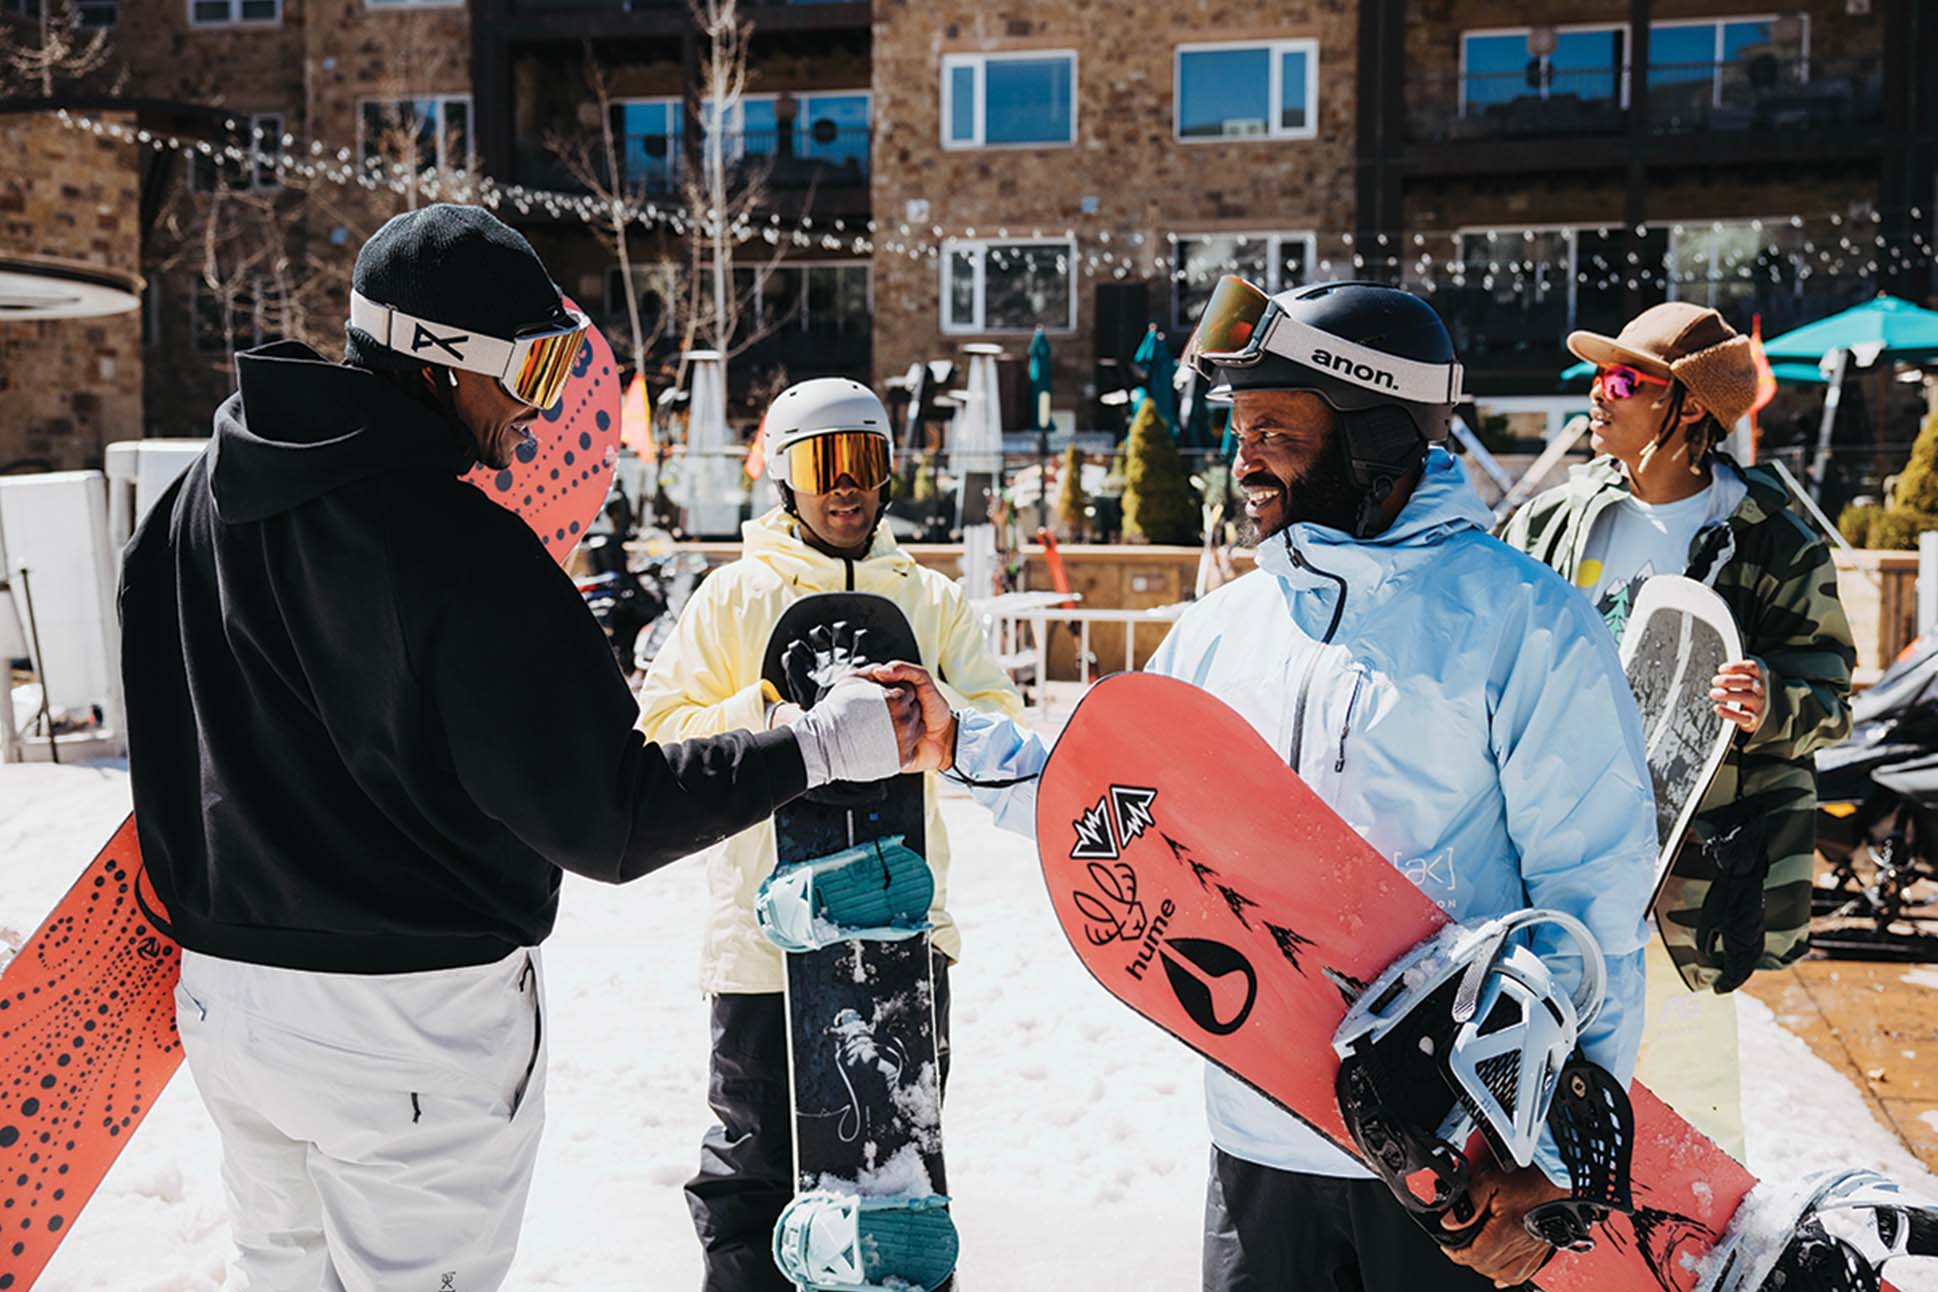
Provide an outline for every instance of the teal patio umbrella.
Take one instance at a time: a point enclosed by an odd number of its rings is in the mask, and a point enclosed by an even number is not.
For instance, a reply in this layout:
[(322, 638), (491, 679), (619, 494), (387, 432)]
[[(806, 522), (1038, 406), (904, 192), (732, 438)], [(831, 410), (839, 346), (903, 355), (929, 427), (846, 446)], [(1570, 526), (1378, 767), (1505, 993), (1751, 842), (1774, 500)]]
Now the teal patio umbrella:
[(1768, 358), (1818, 363), (1828, 370), (1829, 389), (1808, 481), (1813, 497), (1820, 497), (1828, 469), (1832, 431), (1844, 386), (1852, 366), (1874, 370), (1878, 387), (1874, 410), (1874, 432), (1880, 457), (1886, 441), (1882, 414), (1893, 364), (1925, 364), (1938, 361), (1938, 313), (1882, 293), (1872, 300), (1778, 336), (1764, 343)]
[(1035, 330), (1027, 351), (1028, 373), (1030, 392), (1029, 429), (1044, 432), (1051, 430), (1050, 406), (1052, 374), (1052, 352), (1045, 330), (1039, 325)]
[(1938, 313), (1882, 293), (1870, 301), (1800, 327), (1765, 342), (1765, 352), (1772, 361), (1788, 360), (1818, 363), (1837, 350), (1850, 351), (1866, 368), (1880, 358), (1892, 362), (1915, 363), (1938, 359)]
[(1143, 398), (1149, 397), (1176, 439), (1178, 432), (1178, 413), (1173, 379), (1175, 363), (1161, 333), (1152, 325), (1133, 356), (1133, 362), (1144, 369), (1146, 377), (1143, 387), (1132, 392), (1131, 407), (1141, 410)]

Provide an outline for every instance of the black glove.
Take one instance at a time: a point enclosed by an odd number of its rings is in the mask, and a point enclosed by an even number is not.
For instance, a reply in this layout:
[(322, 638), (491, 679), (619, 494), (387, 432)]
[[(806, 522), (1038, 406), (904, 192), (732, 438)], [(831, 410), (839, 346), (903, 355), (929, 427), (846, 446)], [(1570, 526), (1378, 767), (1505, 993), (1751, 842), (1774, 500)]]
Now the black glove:
[(1721, 975), (1712, 989), (1722, 995), (1733, 991), (1749, 979), (1763, 953), (1765, 932), (1764, 884), (1768, 868), (1765, 819), (1738, 804), (1710, 816), (1715, 833), (1698, 843), (1714, 876), (1699, 913), (1696, 940), (1699, 956), (1707, 963), (1721, 962)]
[(797, 639), (784, 649), (781, 661), (791, 700), (805, 710), (811, 707), (832, 686), (853, 672), (878, 662), (870, 654), (870, 631), (864, 627), (855, 627), (844, 621), (812, 627), (805, 637)]

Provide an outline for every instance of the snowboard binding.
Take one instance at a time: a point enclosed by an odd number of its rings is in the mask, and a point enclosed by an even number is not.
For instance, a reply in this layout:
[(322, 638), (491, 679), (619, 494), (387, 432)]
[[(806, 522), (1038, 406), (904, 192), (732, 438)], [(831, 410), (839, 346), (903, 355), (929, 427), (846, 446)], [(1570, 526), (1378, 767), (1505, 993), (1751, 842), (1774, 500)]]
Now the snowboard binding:
[(787, 953), (809, 952), (849, 940), (899, 941), (931, 929), (927, 917), (935, 892), (934, 875), (924, 858), (905, 845), (903, 835), (862, 843), (824, 857), (776, 871), (762, 882), (755, 901), (756, 923), (769, 942)]
[(1815, 1173), (1796, 1188), (1777, 1191), (1761, 1185), (1742, 1204), (1705, 1264), (1702, 1292), (1879, 1292), (1885, 1263), (1903, 1257), (1938, 1257), (1938, 1204), (1905, 1195), (1893, 1181), (1871, 1170), (1850, 1169)]
[[(1578, 1039), (1599, 1013), (1605, 992), (1605, 966), (1595, 939), (1579, 921), (1559, 912), (1532, 909), (1475, 927), (1451, 926), (1398, 959), (1355, 999), (1332, 1041), (1341, 1061), (1336, 1087), (1341, 1112), (1359, 1151), (1434, 1240), (1452, 1249), (1467, 1246), (1486, 1222), (1476, 1216), (1464, 1147), (1477, 1129), (1504, 1170), (1531, 1166), (1543, 1128), (1549, 1130), (1572, 1183), (1570, 1197), (1538, 1207), (1524, 1219), (1529, 1233), (1554, 1247), (1582, 1252), (1592, 1246), (1592, 1226), (1613, 1211), (1631, 1211), (1630, 1168), (1634, 1138), (1633, 1111), (1618, 1081), (1578, 1053)], [(1576, 945), (1582, 965), (1581, 983), (1572, 996), (1562, 990), (1541, 956), (1509, 939), (1538, 925), (1556, 925)]]
[[(787, 683), (787, 698), (804, 710), (810, 708), (835, 685), (857, 671), (889, 661), (875, 657), (874, 634), (868, 627), (838, 621), (811, 627), (805, 635), (786, 645), (780, 656), (781, 671)], [(805, 799), (830, 806), (855, 807), (883, 801), (888, 794), (885, 782), (834, 782), (806, 792)]]
[(959, 1238), (948, 1210), (949, 1198), (940, 1194), (920, 1197), (865, 1197), (828, 1190), (816, 1190), (796, 1195), (785, 1208), (774, 1230), (772, 1250), (775, 1263), (784, 1275), (807, 1292), (926, 1292), (941, 1285), (954, 1269), (959, 1251)]

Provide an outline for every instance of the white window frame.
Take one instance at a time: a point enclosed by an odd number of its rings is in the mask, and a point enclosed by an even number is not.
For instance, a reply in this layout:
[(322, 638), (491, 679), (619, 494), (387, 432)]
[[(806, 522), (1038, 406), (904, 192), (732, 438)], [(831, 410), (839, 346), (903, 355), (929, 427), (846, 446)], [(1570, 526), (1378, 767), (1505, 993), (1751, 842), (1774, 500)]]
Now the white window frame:
[(281, 26), (284, 16), (284, 0), (271, 0), (275, 10), (275, 17), (268, 19), (245, 19), (241, 16), (243, 0), (226, 0), (230, 16), (222, 20), (204, 20), (196, 18), (195, 13), (198, 0), (184, 0), (185, 10), (189, 27), (204, 30), (234, 28), (257, 29)]
[[(1783, 17), (1797, 17), (1801, 23), (1799, 55), (1799, 74), (1802, 81), (1808, 82), (1810, 54), (1810, 15), (1804, 12), (1790, 14), (1764, 13), (1718, 15), (1713, 17), (1651, 20), (1651, 31), (1660, 28), (1713, 27), (1711, 67), (1712, 93), (1711, 106), (1722, 107), (1723, 26), (1731, 23), (1774, 22)], [(1653, 72), (1653, 60), (1648, 70)], [(1652, 61), (1654, 46), (1651, 42)]]
[[(1633, 71), (1633, 33), (1628, 22), (1585, 22), (1552, 25), (1557, 34), (1582, 31), (1620, 31), (1624, 36), (1617, 82), (1619, 105), (1624, 111), (1630, 107), (1630, 90)], [(1517, 35), (1525, 41), (1532, 28), (1531, 24), (1509, 27), (1462, 29), (1460, 36), (1457, 115), (1467, 117), (1466, 83), (1469, 78), (1467, 63), (1467, 42), (1469, 37), (1491, 37)], [(1537, 226), (1512, 226), (1519, 228), (1531, 228)]]
[[(1029, 335), (1037, 323), (1015, 328), (990, 328), (986, 319), (986, 253), (990, 246), (1034, 246), (1063, 248), (1068, 263), (1069, 305), (1067, 323), (1057, 327), (1043, 326), (1047, 335), (1070, 335), (1076, 331), (1078, 298), (1077, 281), (1079, 277), (1075, 238), (947, 238), (942, 245), (938, 268), (940, 331), (946, 335)], [(969, 326), (952, 324), (949, 317), (951, 270), (954, 254), (967, 250), (976, 252), (973, 273), (975, 322)]]
[(1560, 233), (1566, 235), (1568, 254), (1566, 273), (1567, 321), (1570, 328), (1575, 327), (1578, 316), (1580, 275), (1580, 235), (1584, 227), (1600, 228), (1576, 224), (1531, 222), (1511, 224), (1462, 225), (1454, 231), (1455, 260), (1464, 267), (1465, 259), (1462, 249), (1462, 240), (1468, 236), (1505, 235), (1519, 236), (1528, 233)]
[[(649, 95), (645, 96), (630, 96), (612, 99), (612, 107), (682, 105), (678, 133), (668, 132), (669, 147), (666, 159), (668, 182), (676, 184), (680, 181), (684, 166), (684, 136), (689, 124), (684, 109), (682, 96)], [(615, 142), (623, 154), (625, 137), (622, 133)]]
[(1181, 308), (1181, 268), (1178, 257), (1178, 245), (1186, 241), (1217, 238), (1264, 239), (1267, 243), (1268, 280), (1265, 286), (1268, 294), (1275, 294), (1297, 284), (1284, 284), (1280, 281), (1283, 258), (1281, 248), (1286, 242), (1295, 241), (1304, 245), (1307, 281), (1317, 281), (1311, 276), (1316, 267), (1317, 233), (1309, 230), (1195, 229), (1187, 231), (1174, 231), (1171, 235), (1171, 311), (1173, 328), (1193, 326), (1184, 319)]
[[(1056, 48), (944, 54), (942, 59), (940, 93), (940, 127), (941, 145), (945, 151), (1048, 149), (1075, 148), (1080, 133), (1079, 110), (1080, 58), (1075, 48)], [(986, 69), (989, 62), (1038, 60), (1057, 57), (1067, 58), (1070, 65), (1070, 136), (1069, 140), (1019, 143), (986, 143)], [(958, 141), (951, 138), (953, 115), (953, 71), (964, 66), (974, 69), (973, 137), (968, 141)]]
[[(1320, 45), (1316, 38), (1189, 43), (1175, 46), (1173, 64), (1174, 142), (1191, 145), (1315, 139), (1318, 131)], [(1263, 49), (1268, 51), (1268, 102), (1267, 129), (1263, 135), (1185, 136), (1182, 131), (1182, 59), (1188, 53), (1203, 53)], [(1305, 128), (1287, 129), (1280, 124), (1283, 83), (1283, 56), (1288, 53), (1303, 53), (1307, 61)]]
[[(1689, 299), (1681, 294), (1683, 280), (1672, 269), (1678, 241), (1697, 234), (1704, 238), (1712, 238), (1717, 232), (1714, 225), (1747, 226), (1760, 222), (1765, 228), (1793, 228), (1789, 215), (1750, 215), (1703, 218), (1687, 218), (1669, 221), (1662, 268), (1666, 299), (1671, 301)], [(1715, 288), (1730, 280), (1710, 276), (1688, 285), (1704, 288), (1703, 296), (1697, 303), (1713, 308)], [(1651, 221), (1659, 227), (1664, 221)]]
[[(440, 122), (436, 133), (438, 156), (430, 165), (441, 171), (471, 172), (476, 167), (476, 142), (475, 107), (472, 94), (467, 93), (430, 93), (389, 96), (360, 96), (356, 102), (357, 135), (354, 154), (360, 171), (366, 168), (364, 123), (367, 107), (372, 104), (389, 107), (404, 103), (435, 102)], [(462, 102), (467, 107), (466, 155), (461, 166), (452, 166), (443, 155), (446, 147), (443, 123), (447, 104)]]

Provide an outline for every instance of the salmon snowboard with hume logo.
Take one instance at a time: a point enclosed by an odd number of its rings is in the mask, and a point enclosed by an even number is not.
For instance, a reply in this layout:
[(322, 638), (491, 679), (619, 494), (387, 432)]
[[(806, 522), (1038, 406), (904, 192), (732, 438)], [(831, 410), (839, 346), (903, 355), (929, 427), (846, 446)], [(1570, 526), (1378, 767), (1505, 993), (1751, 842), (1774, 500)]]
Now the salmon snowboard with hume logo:
[[(1330, 1040), (1344, 1017), (1350, 993), (1448, 922), (1444, 914), (1319, 799), (1239, 714), (1196, 686), (1157, 675), (1125, 674), (1103, 680), (1085, 696), (1056, 745), (1039, 784), (1036, 826), (1041, 865), (1058, 920), (1081, 961), (1106, 990), (1207, 1058), (1236, 1074), (1351, 1154), (1356, 1152), (1334, 1095), (1338, 1062)], [(1633, 1171), (1636, 1213), (1597, 1225), (1593, 1251), (1558, 1252), (1536, 1281), (1550, 1292), (1693, 1292), (1699, 1263), (1755, 1180), (1748, 1172), (1637, 1083), (1630, 1088), (1637, 1127)]]
[[(0, 972), (0, 1292), (27, 1292), (182, 1060), (173, 995), (179, 976), (179, 948), (165, 930), (166, 912), (146, 881), (133, 817), (128, 817), (44, 922)], [(610, 347), (592, 328), (559, 404), (531, 424), (535, 441), (503, 472), (477, 467), (465, 478), (527, 521), (561, 564), (603, 506), (618, 445), (620, 388)]]

